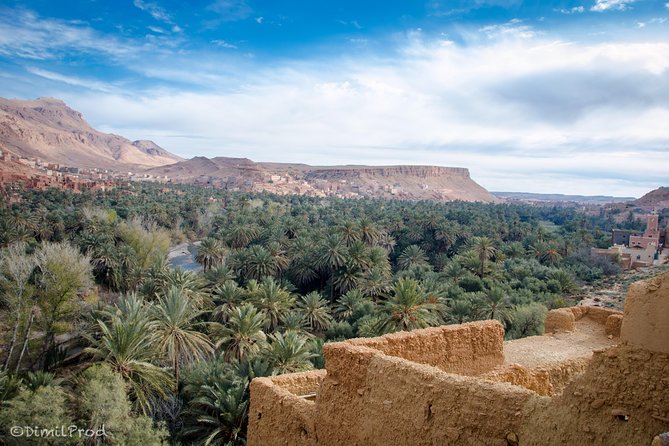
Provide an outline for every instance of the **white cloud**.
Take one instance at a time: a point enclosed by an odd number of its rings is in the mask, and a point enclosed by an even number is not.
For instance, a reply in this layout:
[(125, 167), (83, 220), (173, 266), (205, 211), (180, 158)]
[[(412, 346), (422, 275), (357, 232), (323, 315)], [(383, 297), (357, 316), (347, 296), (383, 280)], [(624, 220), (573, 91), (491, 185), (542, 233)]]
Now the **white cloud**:
[[(424, 37), (410, 38), (395, 59), (370, 58), (290, 62), (283, 65), (248, 70), (242, 80), (230, 78), (215, 68), (192, 59), (184, 72), (158, 73), (166, 67), (156, 67), (153, 76), (174, 77), (202, 85), (198, 92), (149, 91), (131, 96), (119, 94), (71, 94), (65, 99), (97, 125), (133, 139), (150, 138), (183, 156), (244, 156), (255, 160), (335, 164), (356, 163), (379, 164), (407, 163), (466, 166), (471, 169), (473, 177), (489, 189), (574, 192), (637, 195), (664, 181), (669, 160), (669, 93), (664, 89), (669, 62), (669, 42), (581, 44), (535, 37), (509, 39), (503, 36), (467, 46), (430, 41)], [(214, 85), (236, 85), (232, 91), (220, 91)]]
[(563, 14), (579, 14), (585, 12), (585, 7), (583, 6), (577, 6), (568, 9), (564, 8), (557, 10)]
[(117, 92), (117, 89), (108, 83), (102, 82), (96, 80), (86, 79), (74, 76), (69, 76), (35, 67), (26, 67), (26, 71), (37, 76), (47, 79), (79, 87), (83, 87), (90, 90), (108, 93)]
[(167, 23), (172, 25), (172, 19), (165, 9), (161, 7), (155, 2), (149, 2), (142, 0), (134, 0), (133, 2), (134, 6), (150, 14), (155, 20)]
[(111, 57), (121, 59), (130, 57), (143, 47), (135, 42), (122, 41), (114, 37), (102, 35), (91, 28), (81, 24), (53, 19), (43, 19), (31, 12), (21, 11), (14, 11), (11, 17), (0, 17), (0, 54), (12, 57), (40, 60), (54, 59), (69, 51), (74, 51)]
[(211, 43), (223, 48), (233, 49), (237, 49), (238, 48), (237, 46), (226, 41), (217, 39), (218, 40), (212, 40)]
[(596, 0), (596, 2), (590, 9), (591, 11), (600, 12), (612, 10), (624, 11), (630, 8), (630, 4), (635, 2), (637, 0)]
[(536, 36), (535, 30), (531, 26), (525, 25), (521, 25), (522, 21), (518, 19), (512, 19), (512, 20), (504, 24), (484, 26), (478, 30), (487, 35), (489, 39), (498, 39), (502, 38), (519, 39), (529, 39)]

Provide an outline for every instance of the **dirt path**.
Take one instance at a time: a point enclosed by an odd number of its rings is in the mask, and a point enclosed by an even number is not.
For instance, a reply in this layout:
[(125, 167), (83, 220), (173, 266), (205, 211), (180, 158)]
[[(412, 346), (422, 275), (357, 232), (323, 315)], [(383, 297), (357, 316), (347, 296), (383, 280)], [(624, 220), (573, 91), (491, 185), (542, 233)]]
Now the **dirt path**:
[(560, 333), (552, 335), (536, 336), (504, 342), (505, 364), (517, 363), (532, 368), (539, 366), (557, 363), (572, 359), (583, 358), (589, 358), (594, 350), (608, 347), (615, 344), (618, 340), (611, 340), (605, 335), (603, 326), (585, 317), (576, 322), (576, 331), (568, 333)]
[[(584, 287), (583, 291), (577, 298), (581, 299), (578, 305), (595, 306), (619, 310), (623, 310), (625, 297), (630, 284), (640, 280), (644, 280), (657, 275), (669, 269), (669, 262), (651, 267), (636, 270), (626, 271), (615, 277), (609, 278), (604, 280), (597, 286)], [(665, 248), (664, 260), (668, 251)]]

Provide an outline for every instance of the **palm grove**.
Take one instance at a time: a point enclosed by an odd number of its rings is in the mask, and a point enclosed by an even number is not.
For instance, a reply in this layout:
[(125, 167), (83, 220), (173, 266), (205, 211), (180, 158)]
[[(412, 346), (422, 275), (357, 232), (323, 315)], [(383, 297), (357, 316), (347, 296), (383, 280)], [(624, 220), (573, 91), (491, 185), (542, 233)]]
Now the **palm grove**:
[[(322, 346), (326, 342), (487, 318), (501, 320), (510, 338), (540, 334), (547, 309), (566, 305), (579, 286), (619, 272), (617, 264), (588, 257), (587, 248), (608, 243), (611, 215), (587, 216), (570, 209), (512, 205), (325, 199), (238, 193), (184, 186), (137, 185), (104, 193), (80, 194), (58, 191), (20, 191), (20, 203), (3, 202), (0, 211), (1, 368), (0, 375), (0, 440), (8, 444), (43, 444), (39, 438), (13, 438), (7, 429), (14, 425), (44, 426), (75, 425), (94, 430), (104, 426), (105, 436), (94, 438), (51, 438), (51, 444), (206, 444), (244, 444), (251, 378), (323, 367)], [(202, 240), (196, 256), (202, 270), (191, 272), (169, 267), (167, 256), (170, 246), (188, 240)]]

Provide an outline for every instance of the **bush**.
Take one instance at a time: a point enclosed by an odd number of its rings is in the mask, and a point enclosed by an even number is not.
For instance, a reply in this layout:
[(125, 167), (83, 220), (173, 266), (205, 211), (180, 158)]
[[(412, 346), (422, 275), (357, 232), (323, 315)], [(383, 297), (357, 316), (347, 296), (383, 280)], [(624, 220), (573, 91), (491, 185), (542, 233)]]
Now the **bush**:
[[(5, 403), (3, 409), (0, 413), (0, 444), (23, 446), (23, 445), (45, 445), (45, 438), (25, 435), (15, 437), (9, 431), (13, 426), (28, 427), (35, 427), (47, 429), (59, 429), (63, 426), (67, 427), (73, 425), (72, 419), (67, 410), (66, 405), (67, 395), (61, 388), (49, 386), (40, 387), (34, 392), (26, 388), (22, 389), (15, 398)], [(61, 445), (76, 444), (79, 439), (78, 437), (50, 437), (48, 444), (53, 445)]]
[(108, 437), (104, 441), (111, 440), (111, 444), (128, 445), (157, 446), (163, 444), (167, 437), (167, 431), (162, 427), (154, 428), (151, 418), (144, 416), (131, 416), (131, 405), (126, 393), (125, 384), (121, 376), (113, 371), (107, 364), (98, 364), (88, 368), (83, 374), (83, 381), (78, 390), (78, 409), (82, 422), (82, 426), (96, 431), (103, 428)]
[(542, 335), (544, 330), (544, 323), (548, 309), (544, 305), (537, 303), (530, 303), (532, 304), (518, 306), (511, 312), (507, 329), (506, 337), (509, 339), (516, 339), (529, 336)]

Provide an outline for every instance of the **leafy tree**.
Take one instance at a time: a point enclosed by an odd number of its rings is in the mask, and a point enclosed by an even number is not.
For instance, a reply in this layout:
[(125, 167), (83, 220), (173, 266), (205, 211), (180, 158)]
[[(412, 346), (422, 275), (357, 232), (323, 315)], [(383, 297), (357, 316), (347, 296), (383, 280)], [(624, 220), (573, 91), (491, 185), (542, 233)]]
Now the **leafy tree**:
[(91, 267), (89, 258), (81, 255), (74, 247), (67, 243), (43, 243), (35, 253), (36, 271), (37, 304), (40, 310), (39, 324), (44, 336), (42, 352), (46, 353), (49, 348), (53, 348), (55, 335), (60, 331), (65, 331), (71, 327), (71, 323), (75, 318), (81, 306), (81, 302), (78, 298), (78, 294), (86, 291), (91, 283)]
[[(32, 312), (34, 291), (30, 281), (31, 276), (36, 266), (34, 257), (26, 254), (26, 245), (22, 243), (16, 243), (11, 245), (0, 254), (0, 289), (2, 293), (2, 300), (8, 309), (13, 327), (10, 341), (6, 351), (7, 355), (4, 364), (5, 371), (9, 367), (17, 341), (21, 324), (26, 322)], [(24, 349), (22, 350), (17, 365), (19, 368)], [(30, 335), (28, 327), (24, 339)]]
[(77, 388), (77, 411), (83, 426), (95, 432), (103, 432), (104, 437), (93, 437), (97, 441), (105, 442), (111, 439), (112, 444), (158, 446), (164, 444), (168, 432), (162, 427), (154, 428), (152, 419), (144, 415), (136, 416), (132, 415), (131, 406), (125, 391), (125, 384), (121, 376), (112, 370), (109, 364), (95, 364), (84, 371), (81, 378), (81, 383)]
[[(58, 387), (48, 386), (41, 386), (34, 392), (26, 388), (21, 390), (16, 397), (4, 403), (4, 407), (0, 412), (0, 441), (9, 446), (40, 445), (45, 444), (43, 436), (12, 436), (9, 429), (14, 426), (30, 427), (57, 428), (61, 426), (71, 426), (73, 422), (72, 416), (68, 413), (67, 404), (67, 396), (64, 390)], [(53, 436), (48, 439), (50, 445), (60, 445), (75, 444), (79, 440), (77, 436), (69, 437), (59, 437)]]

